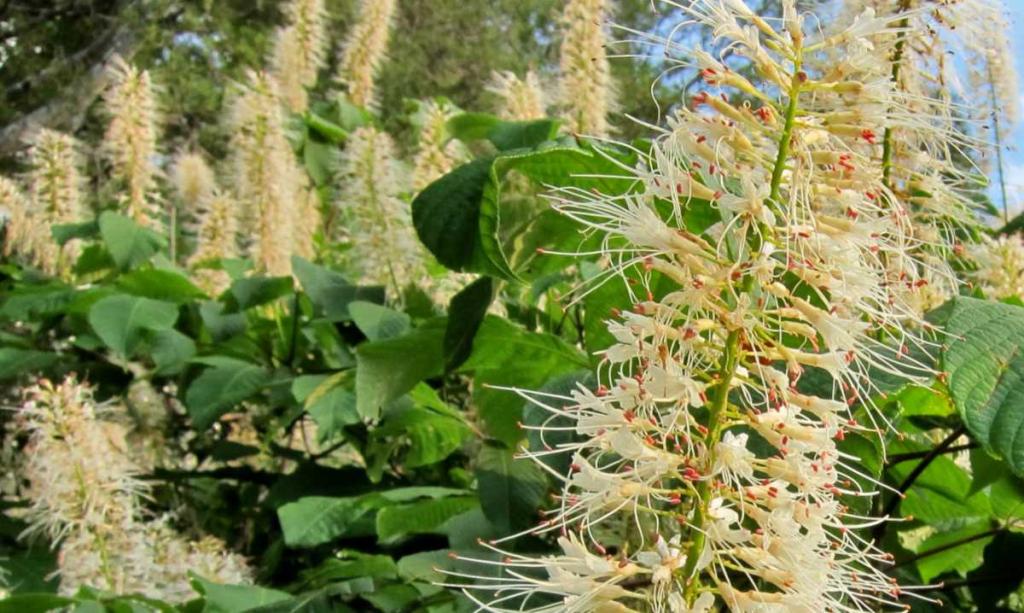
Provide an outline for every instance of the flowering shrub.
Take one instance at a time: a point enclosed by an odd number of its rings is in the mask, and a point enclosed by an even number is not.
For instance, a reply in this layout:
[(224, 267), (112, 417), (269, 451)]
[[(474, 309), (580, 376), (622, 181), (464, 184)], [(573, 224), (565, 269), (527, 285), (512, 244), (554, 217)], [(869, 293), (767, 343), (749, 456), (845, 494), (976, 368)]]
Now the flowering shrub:
[[(995, 231), (980, 172), (1010, 121), (1002, 10), (993, 2), (852, 2), (814, 7), (783, 0), (777, 13), (741, 0), (664, 0), (656, 27), (614, 44), (614, 3), (568, 0), (552, 48), (559, 61), (523, 74), (500, 72), (478, 86), (492, 94), (495, 114), (462, 111), (443, 97), (409, 104), (407, 139), (379, 118), (375, 82), (401, 14), (401, 2), (361, 2), (335, 61), (326, 32), (330, 2), (291, 0), (265, 60), (227, 95), (228, 155), (162, 144), (161, 90), (145, 70), (118, 59), (103, 103), (108, 127), (98, 145), (44, 129), (27, 142), (25, 175), (0, 178), (0, 205), (8, 212), (0, 254), (0, 377), (5, 383), (3, 460), (2, 610), (736, 612), (923, 610), (943, 604), (962, 611), (1019, 610), (1023, 448), (1016, 434), (1022, 416), (1023, 260), (1017, 220)], [(632, 54), (660, 64), (682, 95), (664, 117), (618, 118), (615, 62)], [(958, 105), (953, 76), (985, 74), (995, 119)], [(612, 141), (629, 120), (649, 131), (646, 140)]]

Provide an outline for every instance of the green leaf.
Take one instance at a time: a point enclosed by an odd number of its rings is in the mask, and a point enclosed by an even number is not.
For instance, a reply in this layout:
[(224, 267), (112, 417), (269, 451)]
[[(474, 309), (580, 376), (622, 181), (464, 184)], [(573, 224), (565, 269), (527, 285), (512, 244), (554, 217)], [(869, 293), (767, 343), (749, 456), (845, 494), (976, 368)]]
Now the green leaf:
[(211, 582), (190, 572), (191, 582), (195, 590), (204, 597), (204, 604), (203, 613), (242, 613), (270, 605), (284, 603), (292, 599), (291, 595), (283, 592), (257, 586), (241, 585), (224, 585)]
[[(318, 425), (317, 434), (318, 442), (322, 444), (333, 440), (343, 435), (343, 429), (347, 426), (360, 423), (360, 417), (356, 409), (356, 396), (344, 386), (350, 379), (350, 372), (342, 372), (330, 377), (325, 378), (306, 396), (301, 398), (296, 394), (297, 399), (304, 402), (305, 409)], [(293, 394), (298, 383), (305, 378), (298, 378), (293, 386)]]
[(469, 427), (460, 419), (419, 407), (410, 407), (394, 415), (389, 414), (375, 433), (377, 437), (400, 436), (409, 440), (409, 448), (402, 460), (402, 465), (409, 469), (434, 464), (446, 458), (461, 446), (470, 433)]
[[(466, 164), (427, 187), (413, 202), (413, 221), (421, 240), (442, 264), (454, 270), (465, 270), (513, 280), (529, 272), (537, 258), (537, 248), (569, 250), (579, 247), (583, 240), (575, 222), (554, 212), (547, 203), (528, 198), (503, 198), (502, 194), (509, 175), (525, 176), (536, 185), (545, 188), (569, 187), (584, 190), (597, 190), (608, 195), (618, 195), (633, 189), (638, 182), (609, 158), (620, 154), (591, 148), (559, 145), (537, 150), (518, 149)], [(546, 267), (568, 264), (568, 259), (546, 256)]]
[(291, 295), (294, 291), (294, 285), (291, 277), (249, 277), (235, 280), (230, 289), (231, 294), (237, 303), (239, 308), (243, 310), (273, 302), (285, 296)]
[(76, 298), (76, 291), (72, 288), (60, 283), (50, 283), (43, 285), (30, 285), (17, 287), (9, 292), (0, 311), (6, 318), (15, 321), (24, 321), (34, 316), (49, 316), (63, 313)]
[(358, 287), (350, 284), (340, 273), (312, 263), (294, 255), (292, 259), (293, 272), (316, 309), (319, 315), (331, 321), (350, 321), (349, 305), (355, 301), (362, 301), (383, 304), (385, 300), (385, 292), (383, 287)]
[(101, 236), (106, 247), (117, 266), (124, 270), (134, 268), (147, 261), (165, 246), (165, 240), (159, 235), (138, 225), (131, 218), (112, 212), (108, 211), (101, 214), (98, 221)]
[(343, 144), (347, 140), (348, 132), (341, 126), (329, 120), (314, 113), (307, 113), (304, 117), (305, 122), (309, 129), (315, 132), (321, 137), (336, 145)]
[(448, 310), (448, 323), (445, 333), (443, 349), (446, 370), (451, 371), (458, 367), (468, 359), (471, 353), (473, 341), (494, 298), (496, 285), (491, 277), (483, 277), (475, 281), (460, 291), (452, 300)]
[(96, 220), (87, 222), (68, 224), (59, 224), (51, 226), (51, 233), (55, 241), (60, 245), (64, 245), (70, 241), (76, 239), (93, 239), (99, 235), (99, 226)]
[(333, 169), (336, 163), (337, 150), (333, 145), (310, 138), (303, 143), (303, 159), (306, 170), (317, 186), (323, 186), (328, 184), (333, 176)]
[(54, 353), (8, 347), (0, 347), (0, 380), (12, 379), (24, 373), (38, 372), (51, 366), (58, 361), (58, 355)]
[(262, 367), (246, 362), (229, 358), (221, 358), (215, 366), (206, 370), (192, 382), (187, 391), (185, 400), (188, 411), (194, 425), (197, 429), (204, 430), (209, 427), (222, 415), (241, 402), (249, 398), (261, 390), (269, 383), (270, 373)]
[(17, 594), (0, 600), (0, 613), (40, 613), (57, 610), (75, 604), (75, 599), (58, 596), (54, 594)]
[(504, 121), (493, 115), (482, 113), (464, 113), (449, 120), (448, 129), (454, 138), (467, 142), (478, 140), (488, 140), (500, 151), (524, 148), (533, 148), (547, 141), (553, 140), (557, 135), (560, 122), (550, 119), (545, 119), (530, 121)]
[(156, 331), (150, 334), (148, 339), (151, 346), (150, 354), (157, 368), (155, 373), (162, 376), (179, 374), (196, 353), (196, 345), (192, 339), (174, 329)]
[[(987, 519), (991, 514), (991, 507), (987, 497), (982, 493), (971, 495), (970, 490), (970, 477), (965, 470), (958, 466), (949, 457), (936, 457), (916, 480), (900, 504), (901, 514), (912, 516), (917, 520), (935, 527), (946, 525), (962, 525), (963, 520), (974, 519)], [(890, 469), (897, 482), (902, 482), (919, 462), (903, 462)]]
[(405, 314), (374, 303), (361, 301), (353, 301), (348, 307), (350, 316), (357, 327), (370, 341), (379, 341), (397, 337), (407, 333), (411, 324), (410, 317)]
[(526, 527), (535, 522), (536, 514), (548, 489), (547, 477), (531, 460), (514, 457), (513, 451), (485, 445), (478, 458), (476, 469), (480, 502), (487, 519), (504, 535)]
[(401, 537), (409, 535), (439, 533), (443, 525), (452, 518), (477, 507), (479, 503), (475, 497), (447, 497), (436, 499), (429, 499), (406, 505), (397, 505), (385, 507), (379, 511), (376, 517), (376, 529), (380, 541), (394, 541)]
[(330, 542), (359, 528), (369, 515), (378, 509), (383, 503), (379, 496), (371, 494), (363, 496), (341, 498), (316, 496), (306, 497), (279, 507), (277, 512), (286, 544), (293, 548), (313, 547)]
[(942, 368), (948, 375), (948, 385), (952, 399), (971, 435), (995, 456), (1004, 459), (1018, 475), (1024, 475), (1024, 396), (1024, 308), (962, 297), (954, 301), (946, 326), (949, 336), (948, 346), (942, 355)]
[(951, 548), (928, 555), (915, 562), (923, 582), (928, 583), (946, 572), (956, 572), (962, 576), (982, 565), (984, 549), (992, 539), (992, 535), (985, 536), (992, 528), (992, 521), (985, 519), (968, 519), (958, 526), (944, 526), (942, 530), (924, 540), (913, 551), (917, 553), (928, 552), (946, 547)]
[(133, 296), (119, 294), (104, 298), (96, 302), (89, 310), (88, 319), (93, 329), (106, 346), (124, 357), (132, 356), (144, 338), (144, 331), (159, 331), (172, 329), (178, 317), (178, 307), (171, 303)]
[(119, 290), (127, 294), (179, 304), (183, 304), (198, 298), (206, 297), (204, 292), (197, 287), (186, 277), (174, 271), (159, 269), (148, 269), (129, 272), (119, 278), (116, 285)]
[(201, 319), (215, 342), (221, 342), (244, 332), (247, 325), (245, 313), (224, 313), (225, 305), (219, 302), (205, 301), (200, 304), (199, 309)]
[(502, 441), (511, 448), (523, 437), (518, 425), (522, 418), (522, 398), (513, 392), (498, 387), (537, 389), (549, 381), (562, 375), (589, 367), (589, 361), (578, 350), (557, 337), (540, 333), (532, 333), (503, 319), (493, 316), (487, 316), (474, 341), (470, 358), (460, 367), (459, 372), (475, 372), (474, 403), (479, 409), (488, 434)]
[(365, 419), (377, 419), (383, 405), (400, 397), (414, 388), (416, 384), (425, 379), (441, 375), (443, 371), (442, 345), (445, 321), (435, 320), (400, 337), (380, 341), (363, 343), (357, 349), (356, 395), (358, 412)]
[(413, 221), (419, 237), (441, 264), (452, 270), (489, 269), (488, 262), (479, 246), (480, 206), (485, 184), (489, 180), (493, 158), (483, 158), (461, 166), (425, 188), (414, 200), (412, 206)]

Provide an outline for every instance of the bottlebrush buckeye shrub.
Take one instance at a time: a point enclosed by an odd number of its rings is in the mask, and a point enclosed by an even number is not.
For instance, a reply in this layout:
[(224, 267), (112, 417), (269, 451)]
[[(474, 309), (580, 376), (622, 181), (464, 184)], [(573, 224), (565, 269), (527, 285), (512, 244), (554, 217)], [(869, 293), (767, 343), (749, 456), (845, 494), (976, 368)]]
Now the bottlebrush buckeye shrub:
[[(708, 28), (731, 52), (752, 62), (751, 78), (735, 72), (720, 58), (697, 49), (680, 62), (699, 70), (706, 87), (675, 113), (632, 173), (640, 189), (619, 197), (580, 189), (554, 193), (553, 206), (599, 237), (612, 271), (629, 286), (633, 299), (607, 323), (616, 343), (604, 350), (596, 392), (581, 387), (565, 398), (525, 391), (521, 394), (550, 412), (549, 420), (535, 427), (542, 444), (526, 453), (562, 483), (559, 499), (529, 535), (556, 535), (560, 552), (542, 558), (502, 552), (502, 542), (488, 544), (501, 558), (462, 557), (469, 569), (452, 577), (484, 611), (707, 611), (718, 605), (737, 611), (854, 611), (901, 607), (914, 588), (897, 584), (884, 570), (891, 557), (858, 530), (889, 518), (863, 518), (847, 506), (848, 497), (872, 496), (856, 460), (836, 445), (853, 432), (876, 438), (888, 422), (877, 411), (855, 420), (852, 407), (877, 391), (871, 377), (876, 371), (912, 378), (930, 373), (906, 353), (925, 342), (908, 331), (924, 324), (910, 296), (925, 264), (904, 193), (889, 188), (884, 178), (882, 133), (914, 135), (936, 124), (905, 113), (890, 65), (903, 14), (879, 16), (869, 9), (832, 32), (809, 26), (788, 0), (781, 21), (764, 20), (740, 1), (698, 0), (691, 3), (666, 2), (684, 16), (686, 27)], [(699, 233), (687, 229), (684, 214), (700, 206), (716, 209), (722, 221)], [(832, 383), (813, 392), (802, 381), (808, 373), (827, 374)], [(551, 468), (546, 460), (561, 453), (572, 459), (565, 475)], [(658, 42), (673, 51), (672, 39)]]

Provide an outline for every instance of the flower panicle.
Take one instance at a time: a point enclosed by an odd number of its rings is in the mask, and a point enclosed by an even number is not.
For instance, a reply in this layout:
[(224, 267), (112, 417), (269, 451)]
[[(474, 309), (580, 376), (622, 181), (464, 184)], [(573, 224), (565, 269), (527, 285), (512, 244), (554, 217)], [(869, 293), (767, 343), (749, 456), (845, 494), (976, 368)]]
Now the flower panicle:
[(976, 265), (976, 269), (971, 276), (973, 280), (987, 296), (1001, 300), (1016, 298), (1024, 300), (1024, 239), (1019, 235), (1010, 235), (993, 239), (989, 238), (971, 248), (970, 255)]
[(607, 117), (614, 109), (615, 90), (607, 51), (608, 37), (606, 21), (611, 14), (611, 0), (568, 0), (562, 17), (563, 35), (560, 52), (561, 89), (560, 96), (568, 128), (577, 134), (599, 137), (607, 136), (610, 130)]
[(372, 127), (361, 127), (351, 134), (343, 155), (341, 178), (343, 182), (340, 202), (345, 203), (340, 213), (345, 233), (341, 238), (352, 244), (350, 264), (359, 277), (367, 282), (385, 286), (397, 295), (409, 284), (416, 283), (426, 276), (424, 253), (412, 227), (411, 211), (401, 195), (408, 189), (395, 156), (395, 146), (390, 136)]
[(546, 118), (546, 96), (536, 72), (529, 70), (522, 78), (509, 71), (494, 72), (487, 90), (497, 96), (499, 103), (496, 114), (503, 119), (513, 121), (528, 121)]
[(259, 270), (273, 275), (288, 275), (291, 270), (290, 260), (293, 248), (294, 211), (292, 207), (301, 186), (301, 173), (285, 133), (283, 110), (279, 104), (277, 83), (268, 73), (251, 71), (244, 85), (234, 101), (229, 122), (233, 130), (233, 187), (241, 208), (241, 228), (243, 236), (251, 236), (246, 249)]
[(172, 163), (170, 175), (171, 182), (185, 213), (189, 216), (193, 216), (202, 209), (207, 201), (217, 190), (215, 174), (201, 153), (192, 151), (181, 151), (175, 157)]
[(41, 239), (46, 239), (47, 228), (41, 226), (38, 217), (34, 215), (27, 197), (19, 185), (14, 181), (6, 177), (0, 176), (0, 208), (6, 212), (7, 218), (4, 223), (4, 239), (1, 252), (5, 257), (17, 255), (27, 260), (33, 259)]
[(308, 88), (316, 84), (319, 72), (326, 63), (327, 41), (325, 30), (327, 15), (323, 0), (292, 0), (284, 9), (288, 22), (287, 26), (277, 30), (271, 62), (273, 76), (280, 85), (280, 94), (283, 102), (290, 111), (299, 113), (305, 111), (308, 105)]
[[(895, 518), (860, 517), (850, 501), (877, 495), (878, 485), (842, 447), (851, 435), (878, 439), (889, 423), (872, 405), (870, 373), (881, 371), (910, 380), (925, 380), (935, 373), (913, 353), (934, 347), (919, 331), (926, 325), (918, 308), (924, 270), (953, 285), (947, 271), (932, 270), (911, 218), (911, 196), (886, 182), (882, 136), (887, 128), (937, 142), (943, 138), (938, 121), (910, 121), (889, 62), (904, 15), (866, 11), (840, 29), (822, 32), (805, 25), (793, 2), (783, 2), (783, 19), (766, 22), (739, 0), (665, 2), (682, 13), (687, 26), (707, 28), (734, 54), (755, 64), (754, 77), (740, 75), (724, 57), (696, 51), (677, 61), (698, 71), (706, 87), (680, 107), (628, 175), (638, 188), (617, 196), (571, 188), (552, 193), (552, 206), (603, 238), (604, 271), (593, 284), (621, 278), (633, 301), (612, 313), (607, 325), (615, 343), (600, 353), (598, 383), (561, 395), (519, 391), (548, 417), (524, 425), (531, 442), (527, 455), (561, 483), (561, 495), (529, 534), (557, 540), (559, 552), (542, 558), (506, 553), (500, 541), (486, 545), (499, 557), (459, 558), (451, 578), (485, 611), (710, 611), (822, 611), (903, 610), (906, 597), (924, 598), (917, 587), (900, 585), (886, 572), (893, 559), (860, 531)], [(865, 405), (868, 424), (855, 419), (852, 406)], [(712, 217), (708, 224), (693, 224), (694, 213)]]
[(396, 8), (396, 0), (361, 0), (359, 4), (359, 16), (345, 42), (339, 64), (338, 80), (346, 86), (349, 99), (353, 104), (367, 108), (375, 108), (377, 103), (375, 79), (385, 59)]
[(222, 293), (230, 286), (230, 277), (226, 271), (207, 267), (218, 260), (234, 258), (238, 256), (238, 243), (239, 223), (236, 200), (228, 193), (215, 191), (204, 200), (204, 206), (199, 217), (196, 236), (196, 248), (188, 261), (188, 267), (192, 270), (197, 283), (205, 291), (214, 297)]
[(47, 274), (68, 276), (79, 247), (78, 241), (71, 241), (62, 247), (56, 244), (49, 235), (49, 226), (79, 222), (84, 218), (85, 209), (84, 180), (80, 170), (79, 143), (69, 135), (43, 128), (31, 138), (28, 154), (30, 169), (28, 173), (29, 195), (29, 204), (40, 224), (40, 233), (36, 238), (34, 263)]
[(104, 100), (110, 120), (104, 139), (103, 147), (112, 165), (114, 178), (123, 184), (125, 191), (119, 196), (126, 213), (139, 224), (152, 229), (160, 228), (162, 217), (156, 189), (156, 178), (159, 172), (155, 162), (158, 142), (158, 113), (156, 96), (149, 72), (135, 67), (120, 57), (115, 57), (111, 67), (113, 85), (106, 92)]

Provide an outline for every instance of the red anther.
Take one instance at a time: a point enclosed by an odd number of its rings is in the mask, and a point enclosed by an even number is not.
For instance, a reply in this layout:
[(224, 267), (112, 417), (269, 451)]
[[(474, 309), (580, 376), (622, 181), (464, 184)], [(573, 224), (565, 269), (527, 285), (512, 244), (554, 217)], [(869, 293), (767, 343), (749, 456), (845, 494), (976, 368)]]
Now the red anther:
[(787, 446), (789, 441), (789, 437), (785, 435), (783, 435), (780, 440), (781, 444), (783, 447)]
[(598, 386), (595, 393), (598, 397), (602, 397), (607, 396), (610, 390), (602, 384)]
[(543, 247), (539, 247), (537, 248), (536, 249), (536, 253), (542, 255), (546, 253), (546, 251)]
[(654, 300), (654, 296), (651, 290), (647, 290), (646, 294), (647, 300), (653, 302)]
[(676, 183), (676, 193), (680, 195), (684, 194), (685, 187), (682, 183), (678, 183), (677, 185)]
[(695, 141), (699, 144), (704, 143), (707, 139), (706, 135), (698, 135)]
[(724, 194), (722, 191), (719, 190), (714, 193), (712, 197), (712, 201), (716, 201), (720, 199)]
[(745, 493), (746, 497), (752, 500), (757, 500), (757, 495), (752, 491), (748, 489)]
[(707, 84), (714, 85), (717, 83), (717, 79), (715, 77), (716, 71), (710, 68), (707, 68), (702, 70), (700, 74)]
[(583, 469), (582, 468), (579, 464), (574, 463), (570, 465), (570, 468), (572, 472), (579, 472)]
[(634, 305), (632, 310), (636, 313), (641, 315), (645, 314), (645, 309), (643, 304), (639, 303), (638, 303)]
[(778, 495), (778, 489), (774, 486), (769, 486), (767, 490), (768, 496), (772, 498), (776, 498)]
[(696, 424), (696, 428), (702, 435), (706, 436), (709, 432), (708, 428), (705, 426), (701, 424)]
[(678, 505), (682, 502), (681, 498), (679, 494), (674, 494), (669, 498), (669, 502), (674, 505)]
[(755, 114), (764, 122), (768, 122), (772, 117), (772, 112), (770, 108), (765, 106), (762, 106), (755, 111)]
[(696, 108), (702, 105), (707, 103), (709, 96), (706, 92), (700, 92), (692, 97), (692, 104), (694, 108)]
[(635, 414), (632, 409), (628, 409), (623, 412), (624, 419), (629, 423), (632, 423), (635, 418)]
[(846, 215), (851, 219), (856, 220), (859, 216), (860, 215), (854, 208), (850, 207), (848, 207), (846, 211)]
[(704, 283), (698, 278), (694, 278), (692, 281), (692, 286), (696, 289), (701, 289), (704, 287)]
[(870, 144), (876, 144), (877, 136), (873, 130), (869, 129), (864, 129), (861, 133), (861, 137)]
[(616, 318), (620, 318), (622, 313), (621, 310), (616, 307), (611, 309), (610, 313), (611, 313), (612, 317)]
[(928, 285), (928, 281), (925, 279), (919, 279), (913, 283), (915, 288), (920, 288), (924, 286)]
[(645, 439), (645, 443), (651, 446), (657, 446), (657, 442), (654, 438), (654, 437), (650, 435), (646, 435), (644, 441)]
[(683, 330), (683, 340), (690, 340), (697, 336), (696, 331), (692, 328), (688, 327)]
[(691, 166), (696, 169), (700, 169), (704, 166), (698, 161), (695, 160), (691, 162)]
[(838, 429), (834, 437), (836, 441), (844, 441), (845, 439), (845, 433), (844, 429), (840, 428), (841, 429)]
[(654, 266), (652, 257), (649, 256), (644, 258), (643, 265), (646, 272), (652, 270)]
[(712, 175), (716, 174), (718, 169), (717, 168), (716, 164), (712, 163), (709, 166), (709, 173)]
[(691, 481), (699, 480), (701, 477), (700, 473), (691, 467), (687, 467), (683, 472), (682, 475), (684, 479)]

